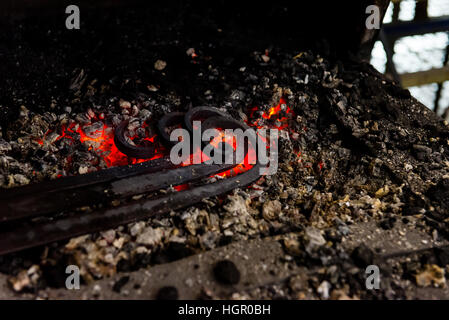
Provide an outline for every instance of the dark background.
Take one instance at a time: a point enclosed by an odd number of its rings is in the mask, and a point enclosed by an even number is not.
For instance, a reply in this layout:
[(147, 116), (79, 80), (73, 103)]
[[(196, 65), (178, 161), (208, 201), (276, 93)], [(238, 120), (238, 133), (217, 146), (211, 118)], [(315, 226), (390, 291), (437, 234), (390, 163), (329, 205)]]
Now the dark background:
[[(83, 68), (94, 74), (102, 81), (113, 82), (113, 77), (124, 75), (138, 75), (145, 71), (150, 63), (149, 54), (157, 42), (158, 50), (165, 50), (160, 47), (177, 39), (180, 33), (187, 35), (192, 42), (220, 39), (229, 49), (229, 55), (237, 59), (245, 44), (261, 48), (275, 45), (286, 48), (312, 49), (328, 57), (349, 58), (359, 50), (361, 37), (364, 30), (365, 9), (368, 1), (278, 1), (274, 2), (260, 1), (186, 1), (176, 0), (154, 1), (113, 1), (109, 0), (91, 1), (63, 1), (49, 0), (29, 1), (21, 0), (15, 1), (9, 0), (0, 2), (0, 61), (0, 93), (0, 124), (3, 129), (11, 120), (16, 118), (21, 104), (30, 109), (44, 109), (53, 103), (59, 107), (72, 98), (67, 91), (75, 69)], [(177, 65), (178, 61), (170, 61), (170, 66), (180, 71), (163, 80), (172, 85), (184, 87), (189, 85), (189, 65)], [(65, 25), (65, 7), (70, 4), (76, 4), (80, 8), (81, 30), (66, 30)], [(164, 53), (164, 58), (169, 59), (179, 53), (170, 45)], [(232, 32), (217, 33), (218, 29)]]

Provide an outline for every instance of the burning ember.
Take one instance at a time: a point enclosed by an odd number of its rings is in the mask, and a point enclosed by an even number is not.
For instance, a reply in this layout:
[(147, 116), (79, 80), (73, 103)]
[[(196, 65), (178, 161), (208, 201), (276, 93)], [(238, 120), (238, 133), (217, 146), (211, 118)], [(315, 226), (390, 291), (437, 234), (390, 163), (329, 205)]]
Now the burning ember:
[[(61, 133), (59, 134), (51, 130), (47, 131), (42, 139), (36, 141), (43, 146), (50, 139), (52, 143), (61, 140), (66, 144), (73, 145), (80, 143), (87, 147), (88, 151), (92, 151), (103, 161), (103, 165), (99, 162), (97, 168), (107, 167), (107, 168), (140, 163), (168, 156), (169, 150), (165, 148), (159, 136), (151, 132), (150, 127), (146, 121), (139, 125), (134, 122), (128, 126), (128, 132), (125, 138), (130, 145), (150, 145), (155, 146), (155, 153), (153, 157), (142, 159), (137, 159), (129, 156), (120, 151), (114, 142), (114, 131), (113, 126), (106, 121), (104, 114), (96, 114), (90, 110), (88, 113), (91, 121), (85, 124), (81, 124), (74, 121), (61, 127)], [(276, 129), (280, 131), (289, 128), (288, 122), (294, 115), (293, 111), (287, 104), (284, 98), (280, 98), (279, 104), (264, 112), (260, 112), (258, 106), (250, 109), (248, 120), (244, 121), (251, 127), (259, 129)], [(250, 169), (256, 158), (256, 152), (255, 148), (250, 148), (243, 161), (232, 169), (213, 176), (222, 178), (235, 176)], [(217, 147), (219, 143), (226, 143), (236, 150), (237, 146), (235, 137), (227, 137), (223, 129), (215, 128), (219, 131), (219, 135), (210, 142)], [(201, 149), (197, 149), (182, 165), (184, 166), (191, 165), (193, 157), (199, 157), (202, 163), (210, 158), (204, 154)], [(184, 190), (187, 186), (177, 186), (176, 190)], [(266, 142), (266, 137), (260, 137)], [(70, 156), (66, 161), (71, 162)], [(269, 149), (269, 143), (267, 143), (267, 149)]]
[[(106, 167), (113, 167), (139, 163), (160, 158), (164, 155), (163, 151), (163, 147), (159, 146), (157, 150), (161, 150), (154, 157), (147, 159), (138, 159), (130, 157), (119, 151), (114, 142), (114, 129), (106, 123), (103, 117), (96, 116), (92, 119), (96, 121), (83, 125), (73, 122), (68, 125), (63, 125), (61, 129), (61, 134), (57, 137), (55, 141), (64, 140), (64, 142), (72, 145), (79, 142), (85, 145), (89, 151), (94, 151), (100, 158), (104, 160)], [(145, 143), (155, 143), (155, 135), (149, 137), (146, 122), (140, 127), (146, 132), (147, 136), (140, 140)], [(49, 129), (42, 140), (36, 140), (39, 144), (43, 145), (47, 139), (53, 132)], [(136, 134), (128, 138), (133, 142), (139, 140), (138, 134)]]
[[(268, 126), (271, 128), (275, 128), (279, 130), (283, 130), (288, 128), (288, 121), (294, 114), (293, 110), (288, 106), (284, 98), (280, 98), (279, 104), (262, 113), (261, 116), (263, 119), (270, 120), (271, 125)], [(259, 128), (263, 128), (265, 126), (260, 123), (263, 121), (261, 118), (256, 118), (254, 121), (255, 114), (259, 109), (258, 107), (254, 107), (250, 110), (250, 114), (249, 118), (254, 120), (246, 122), (251, 126)]]
[[(125, 154), (129, 152), (138, 157), (144, 154), (152, 156), (153, 161), (141, 160), (148, 163), (116, 169), (101, 170), (97, 173), (76, 176), (59, 180), (49, 184), (36, 184), (14, 190), (13, 194), (4, 194), (0, 208), (0, 220), (4, 223), (20, 219), (39, 217), (43, 214), (59, 213), (90, 204), (94, 205), (100, 201), (126, 199), (132, 196), (153, 193), (175, 185), (178, 192), (170, 193), (164, 196), (151, 195), (141, 201), (129, 202), (119, 206), (120, 200), (116, 206), (90, 212), (81, 220), (76, 216), (66, 215), (55, 221), (49, 220), (34, 226), (31, 234), (21, 229), (28, 227), (18, 224), (16, 229), (4, 234), (6, 239), (0, 243), (0, 254), (14, 251), (126, 223), (154, 215), (165, 213), (169, 210), (175, 210), (197, 203), (206, 197), (217, 196), (239, 187), (243, 187), (255, 182), (263, 174), (260, 154), (256, 155), (256, 142), (252, 136), (242, 149), (245, 153), (232, 152), (231, 155), (246, 156), (240, 164), (214, 163), (210, 165), (201, 165), (207, 159), (202, 159), (191, 166), (176, 166), (172, 153), (168, 159), (165, 149), (157, 149), (156, 137), (149, 137), (149, 127), (144, 124), (140, 126), (131, 126), (145, 131), (143, 143), (148, 141), (154, 145), (141, 148), (134, 146), (132, 138), (125, 142), (124, 131), (125, 125), (131, 134), (129, 120), (123, 121), (113, 132), (110, 126), (104, 121), (104, 117), (93, 115), (90, 122), (82, 126), (75, 123), (63, 127), (61, 134), (47, 131), (46, 138), (54, 142), (60, 141), (69, 145), (80, 143), (96, 153), (108, 165), (116, 165), (124, 159), (131, 161)], [(221, 129), (213, 141), (206, 144), (205, 148), (219, 145), (223, 142), (234, 150), (239, 150), (239, 146), (233, 137), (227, 136), (227, 129), (244, 131), (250, 129), (244, 124), (229, 117), (217, 109), (208, 107), (196, 107), (186, 113), (165, 115), (158, 123), (161, 137), (166, 137), (167, 119), (182, 119), (189, 130), (184, 129), (183, 133), (196, 132), (193, 128), (199, 118), (203, 119), (201, 126), (205, 131), (198, 130), (203, 136), (208, 129)], [(204, 179), (215, 176), (219, 173), (227, 179), (218, 179), (204, 183)], [(195, 136), (193, 140), (180, 142), (182, 147), (189, 147), (191, 142), (195, 146)], [(227, 155), (215, 147), (213, 157)], [(189, 150), (183, 155), (192, 156)], [(233, 171), (223, 171), (232, 167)], [(249, 161), (252, 156), (254, 162)]]

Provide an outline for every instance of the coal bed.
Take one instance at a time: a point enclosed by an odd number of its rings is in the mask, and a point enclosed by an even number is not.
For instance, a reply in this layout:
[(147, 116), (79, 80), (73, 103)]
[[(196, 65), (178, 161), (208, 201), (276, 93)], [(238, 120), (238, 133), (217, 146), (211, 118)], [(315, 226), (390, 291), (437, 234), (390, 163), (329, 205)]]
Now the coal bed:
[[(354, 53), (345, 54), (330, 41), (319, 37), (296, 38), (281, 28), (245, 28), (245, 24), (223, 20), (211, 10), (191, 4), (168, 4), (164, 6), (106, 7), (86, 13), (76, 34), (61, 27), (60, 15), (28, 16), (18, 22), (1, 21), (6, 32), (0, 33), (1, 72), (0, 87), (0, 195), (0, 200), (16, 211), (15, 204), (28, 199), (18, 191), (43, 185), (53, 189), (67, 181), (79, 181), (81, 187), (108, 172), (126, 171), (165, 158), (171, 148), (164, 143), (156, 124), (168, 114), (182, 114), (201, 106), (221, 112), (234, 121), (251, 128), (277, 130), (279, 137), (277, 173), (257, 176), (246, 185), (237, 185), (216, 195), (202, 197), (182, 208), (164, 203), (164, 212), (156, 216), (141, 214), (110, 226), (84, 230), (80, 235), (25, 247), (0, 256), (0, 298), (108, 298), (355, 299), (449, 298), (445, 275), (449, 270), (449, 125)], [(68, 202), (56, 199), (53, 215), (35, 217), (17, 230), (33, 231), (33, 227), (60, 219), (83, 220), (102, 212), (127, 212), (137, 203), (178, 195), (250, 172), (251, 167), (239, 166), (205, 174), (197, 185), (184, 182), (148, 190), (143, 187), (131, 193), (98, 195), (85, 186), (83, 196), (86, 202)], [(385, 273), (379, 290), (365, 290), (365, 268), (376, 263)], [(81, 290), (65, 291), (66, 265), (79, 265), (82, 281)], [(150, 146), (153, 153), (143, 156), (127, 151)], [(119, 148), (115, 135), (120, 125), (126, 133)], [(16, 222), (1, 226), (3, 235), (16, 228)], [(271, 25), (284, 23), (282, 13)], [(32, 207), (25, 207), (23, 215), (29, 214)], [(178, 269), (177, 275), (166, 276)]]

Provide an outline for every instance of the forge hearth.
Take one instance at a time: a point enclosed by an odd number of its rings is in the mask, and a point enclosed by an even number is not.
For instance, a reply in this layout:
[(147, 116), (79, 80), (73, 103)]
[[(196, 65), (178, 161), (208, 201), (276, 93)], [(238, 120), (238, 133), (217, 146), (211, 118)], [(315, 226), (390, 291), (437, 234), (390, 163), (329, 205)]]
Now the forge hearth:
[[(88, 123), (82, 127), (73, 121), (68, 127), (63, 127), (60, 135), (55, 136), (49, 129), (45, 134), (43, 140), (40, 144), (56, 142), (61, 139), (67, 139), (71, 144), (77, 138), (104, 159), (124, 159), (128, 157), (130, 162), (142, 159), (147, 161), (123, 167), (116, 167), (82, 175), (34, 184), (19, 188), (14, 188), (1, 194), (0, 201), (0, 226), (3, 236), (0, 242), (0, 255), (80, 235), (113, 227), (169, 212), (194, 204), (206, 198), (219, 195), (237, 188), (249, 185), (259, 179), (261, 167), (257, 158), (249, 160), (256, 155), (256, 141), (248, 141), (244, 147), (245, 154), (241, 163), (208, 164), (204, 162), (210, 159), (201, 150), (194, 150), (181, 164), (175, 165), (167, 155), (174, 143), (168, 139), (170, 127), (187, 127), (195, 136), (193, 125), (202, 123), (205, 130), (214, 128), (247, 130), (248, 126), (231, 118), (218, 109), (209, 107), (196, 107), (185, 113), (169, 113), (159, 120), (157, 125), (162, 142), (157, 144), (157, 134), (146, 139), (152, 143), (144, 146), (136, 146), (128, 134), (139, 128), (151, 128), (146, 121), (142, 126), (129, 125), (139, 120), (124, 119), (114, 131), (113, 143), (110, 137), (112, 132), (90, 109), (87, 113), (93, 123)], [(218, 135), (210, 142), (215, 152), (219, 152), (219, 147), (228, 143), (222, 136)], [(151, 198), (149, 194), (170, 187), (178, 191), (161, 197)], [(270, 119), (281, 112), (281, 104), (260, 115), (265, 119)], [(94, 212), (72, 214), (75, 209), (91, 205)], [(144, 197), (144, 200), (126, 203), (126, 199), (132, 197)], [(200, 164), (188, 163), (198, 155)], [(104, 204), (112, 202), (114, 208), (102, 208)], [(285, 122), (289, 119), (284, 116), (276, 122)], [(205, 182), (206, 178), (212, 177), (216, 182)], [(180, 141), (190, 146), (194, 146), (191, 141)], [(191, 183), (203, 180), (203, 184), (195, 185)], [(119, 205), (124, 199), (126, 204)], [(260, 124), (259, 119), (253, 124)], [(127, 128), (128, 137), (124, 135)], [(47, 135), (53, 138), (47, 140)], [(165, 143), (165, 148), (159, 146)]]
[[(180, 298), (314, 298), (421, 298), (425, 289), (445, 297), (448, 292), (434, 287), (417, 288), (416, 276), (446, 269), (448, 220), (449, 132), (447, 124), (392, 82), (346, 50), (349, 45), (358, 46), (350, 19), (346, 29), (329, 28), (330, 38), (300, 18), (324, 10), (294, 11), (289, 5), (253, 6), (248, 2), (221, 6), (230, 19), (221, 19), (199, 1), (190, 3), (165, 1), (166, 8), (152, 2), (132, 10), (82, 11), (82, 28), (72, 33), (60, 27), (61, 17), (31, 18), (20, 24), (7, 24), (0, 38), (2, 57), (0, 85), (0, 216), (0, 286), (0, 297), (55, 298), (155, 298), (162, 287), (176, 287)], [(184, 121), (186, 113), (199, 107), (217, 108), (227, 121), (208, 121), (213, 128), (236, 125), (275, 130), (279, 136), (277, 173), (261, 177), (254, 167), (173, 163), (167, 159), (173, 144), (168, 143), (169, 131), (190, 125)], [(214, 277), (214, 266), (222, 260), (231, 260), (240, 274), (240, 282), (227, 287)], [(365, 270), (362, 265), (374, 261), (392, 274), (383, 276), (381, 290), (365, 290)], [(68, 265), (79, 266), (83, 284), (77, 292), (65, 290), (65, 270)], [(355, 14), (336, 15), (331, 9), (331, 17), (341, 22)], [(242, 6), (249, 10), (237, 14), (235, 8)]]

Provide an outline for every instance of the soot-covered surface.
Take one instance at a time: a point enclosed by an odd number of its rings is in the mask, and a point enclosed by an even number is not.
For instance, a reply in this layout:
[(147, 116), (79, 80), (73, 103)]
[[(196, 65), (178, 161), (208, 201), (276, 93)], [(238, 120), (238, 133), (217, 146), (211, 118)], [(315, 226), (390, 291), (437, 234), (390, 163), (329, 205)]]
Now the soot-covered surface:
[[(5, 25), (0, 40), (2, 55), (0, 90), (2, 94), (0, 153), (0, 186), (6, 188), (98, 170), (114, 165), (133, 163), (133, 159), (110, 157), (114, 150), (105, 148), (101, 141), (122, 119), (131, 118), (135, 126), (130, 128), (140, 140), (150, 137), (151, 131), (144, 125), (170, 111), (185, 111), (192, 106), (207, 105), (221, 108), (237, 119), (269, 127), (281, 127), (278, 174), (265, 177), (249, 188), (235, 191), (227, 196), (207, 199), (195, 206), (167, 215), (15, 254), (0, 257), (0, 270), (8, 284), (5, 290), (29, 297), (48, 297), (50, 288), (64, 287), (66, 265), (73, 264), (80, 266), (84, 283), (94, 285), (98, 279), (113, 277), (121, 282), (123, 272), (139, 271), (223, 246), (253, 239), (268, 238), (280, 241), (284, 254), (278, 257), (284, 263), (309, 269), (302, 279), (292, 275), (290, 280), (228, 295), (233, 297), (272, 298), (414, 298), (416, 286), (444, 286), (447, 261), (447, 249), (425, 251), (404, 261), (391, 261), (381, 291), (365, 290), (364, 268), (387, 251), (382, 241), (371, 246), (372, 237), (358, 243), (356, 248), (347, 245), (362, 223), (370, 225), (370, 232), (394, 230), (405, 225), (422, 235), (427, 249), (444, 244), (447, 231), (449, 184), (449, 130), (447, 125), (403, 90), (385, 79), (368, 64), (349, 59), (348, 55), (336, 59), (330, 48), (323, 50), (322, 39), (314, 46), (275, 32), (247, 29), (204, 12), (155, 7), (133, 10), (112, 9), (86, 15), (80, 31), (72, 32), (63, 29), (63, 18), (37, 17)], [(417, 244), (406, 237), (397, 243), (397, 252), (417, 249)], [(263, 115), (283, 102), (280, 116), (267, 120)], [(81, 208), (88, 214), (94, 207)], [(294, 111), (285, 116), (285, 109)]]

